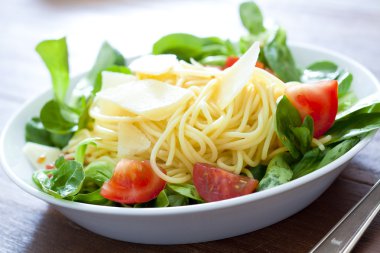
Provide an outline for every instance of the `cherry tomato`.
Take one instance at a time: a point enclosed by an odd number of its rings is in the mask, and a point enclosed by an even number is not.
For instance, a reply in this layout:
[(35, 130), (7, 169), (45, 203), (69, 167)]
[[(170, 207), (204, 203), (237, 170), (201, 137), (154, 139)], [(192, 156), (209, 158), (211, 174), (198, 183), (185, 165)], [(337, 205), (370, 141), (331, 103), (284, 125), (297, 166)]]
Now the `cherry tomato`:
[(323, 81), (307, 84), (300, 84), (290, 85), (286, 87), (285, 94), (292, 104), (298, 110), (303, 120), (306, 115), (310, 115), (314, 121), (314, 137), (318, 138), (324, 134), (334, 123), (338, 107), (338, 84), (336, 80), (329, 81)]
[(225, 69), (230, 67), (236, 63), (239, 59), (239, 57), (235, 56), (231, 56), (227, 57), (225, 64), (222, 69)]
[[(227, 56), (226, 62), (222, 69), (225, 69), (232, 66), (233, 65), (239, 60), (239, 57), (235, 56), (229, 56), (228, 58)], [(258, 61), (257, 61), (255, 66), (259, 68), (265, 69), (265, 65), (262, 62)]]
[(165, 188), (166, 182), (156, 175), (152, 169), (149, 161), (141, 161), (122, 159), (118, 163), (110, 180), (104, 183), (101, 189), (101, 195), (105, 198), (116, 202), (128, 204), (143, 203), (151, 200), (157, 197), (161, 191)]
[(257, 61), (255, 66), (258, 68), (265, 69), (266, 69), (264, 64), (262, 62), (258, 61)]
[(198, 192), (203, 199), (208, 202), (223, 200), (249, 194), (253, 192), (256, 188), (258, 184), (257, 180), (242, 176), (237, 175), (226, 171), (220, 168), (215, 167), (211, 165), (202, 163), (195, 163), (193, 170), (193, 181), (196, 188)]

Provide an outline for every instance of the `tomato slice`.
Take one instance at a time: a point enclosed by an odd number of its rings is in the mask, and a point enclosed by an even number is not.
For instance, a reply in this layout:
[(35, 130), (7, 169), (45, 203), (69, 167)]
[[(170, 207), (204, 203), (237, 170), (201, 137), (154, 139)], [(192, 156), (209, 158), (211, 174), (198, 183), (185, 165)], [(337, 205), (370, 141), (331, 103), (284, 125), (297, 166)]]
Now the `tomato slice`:
[(256, 188), (258, 184), (257, 180), (242, 176), (237, 175), (226, 171), (220, 168), (215, 167), (211, 165), (202, 163), (195, 163), (193, 170), (193, 181), (196, 188), (198, 192), (203, 199), (208, 202), (217, 201), (232, 198), (249, 194), (253, 192)]
[(165, 188), (166, 182), (156, 175), (152, 169), (149, 161), (141, 161), (122, 159), (118, 163), (110, 180), (103, 184), (100, 194), (105, 198), (116, 202), (128, 204), (143, 203), (151, 200), (157, 197), (161, 191)]
[(306, 115), (310, 115), (314, 121), (314, 137), (318, 138), (324, 134), (334, 123), (338, 107), (338, 84), (336, 80), (323, 81), (307, 84), (300, 84), (290, 85), (286, 87), (285, 94), (292, 104), (298, 110), (303, 120)]

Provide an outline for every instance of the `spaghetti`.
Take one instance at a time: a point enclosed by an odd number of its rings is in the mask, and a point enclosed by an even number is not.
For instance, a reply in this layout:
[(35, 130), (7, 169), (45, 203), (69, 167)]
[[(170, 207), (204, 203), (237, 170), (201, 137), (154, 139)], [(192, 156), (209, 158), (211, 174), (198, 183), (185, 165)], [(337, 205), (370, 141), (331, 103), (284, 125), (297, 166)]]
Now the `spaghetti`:
[(156, 174), (166, 181), (172, 183), (182, 183), (192, 181), (192, 166), (197, 162), (212, 164), (236, 174), (245, 173), (248, 177), (253, 177), (245, 167), (266, 163), (276, 154), (286, 151), (275, 133), (275, 121), (276, 99), (283, 94), (284, 83), (264, 70), (256, 68), (253, 75), (241, 91), (225, 109), (221, 110), (213, 101), (213, 97), (220, 81), (220, 70), (205, 67), (195, 63), (188, 63), (180, 61), (178, 65), (164, 73), (157, 75), (150, 75), (142, 73), (135, 73), (140, 80), (149, 79), (154, 79), (187, 89), (191, 92), (192, 96), (186, 103), (178, 107), (173, 114), (162, 120), (152, 120), (132, 113), (119, 111), (107, 108), (96, 99), (90, 111), (90, 115), (95, 121), (92, 131), (84, 130), (77, 133), (64, 150), (69, 153), (74, 151), (77, 144), (80, 140), (91, 137), (100, 137), (97, 147), (88, 147), (87, 158), (89, 162), (106, 155), (117, 161), (122, 157), (118, 153), (121, 125), (126, 124), (132, 126), (140, 132), (144, 134), (151, 144), (145, 151), (132, 155), (126, 158), (141, 160), (150, 160), (151, 165)]

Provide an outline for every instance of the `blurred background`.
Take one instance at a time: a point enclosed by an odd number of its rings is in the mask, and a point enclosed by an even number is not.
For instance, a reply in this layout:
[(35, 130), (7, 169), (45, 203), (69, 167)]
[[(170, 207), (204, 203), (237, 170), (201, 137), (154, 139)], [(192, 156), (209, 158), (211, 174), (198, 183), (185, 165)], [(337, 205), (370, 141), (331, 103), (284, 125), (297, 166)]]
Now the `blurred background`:
[[(1, 1), (0, 16), (0, 68), (9, 75), (3, 77), (1, 86), (8, 85), (19, 85), (23, 87), (23, 94), (11, 94), (18, 100), (33, 96), (41, 89), (49, 86), (49, 76), (34, 50), (35, 45), (42, 40), (66, 36), (69, 44), (71, 73), (74, 75), (90, 69), (102, 41), (107, 40), (127, 57), (150, 52), (152, 43), (165, 34), (173, 32), (184, 32), (202, 36), (218, 36), (226, 38), (237, 39), (246, 32), (240, 23), (238, 11), (239, 0), (129, 0), (13, 0), (11, 1)], [(331, 49), (347, 55), (366, 65), (374, 54), (379, 55), (378, 41), (379, 33), (365, 28), (376, 22), (380, 25), (380, 3), (376, 0), (354, 1), (330, 0), (305, 1), (301, 0), (261, 0), (257, 1), (265, 16), (274, 19), (286, 29), (290, 41), (310, 43)], [(371, 70), (380, 73), (379, 66), (367, 66)], [(26, 86), (26, 81), (34, 83)]]

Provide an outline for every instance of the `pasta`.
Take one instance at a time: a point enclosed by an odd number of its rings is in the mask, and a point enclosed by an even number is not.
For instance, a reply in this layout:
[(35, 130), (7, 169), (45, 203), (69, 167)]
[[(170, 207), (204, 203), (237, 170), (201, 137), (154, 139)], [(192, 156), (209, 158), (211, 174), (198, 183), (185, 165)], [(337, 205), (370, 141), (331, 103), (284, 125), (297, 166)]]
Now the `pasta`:
[(180, 61), (177, 66), (164, 73), (157, 75), (152, 75), (141, 73), (136, 73), (138, 80), (153, 79), (165, 82), (189, 90), (193, 96), (186, 103), (176, 108), (173, 114), (162, 120), (153, 120), (128, 112), (108, 108), (96, 99), (90, 111), (90, 116), (95, 119), (92, 131), (82, 130), (73, 138), (65, 149), (67, 153), (74, 152), (75, 147), (80, 140), (91, 137), (100, 137), (97, 147), (89, 147), (87, 154), (88, 162), (107, 155), (115, 160), (121, 159), (118, 149), (121, 128), (122, 124), (132, 125), (138, 131), (144, 134), (150, 143), (149, 149), (126, 158), (144, 160), (150, 160), (151, 165), (156, 174), (166, 181), (172, 183), (182, 183), (192, 181), (192, 166), (197, 162), (212, 164), (236, 174), (243, 173), (252, 178), (252, 174), (244, 167), (265, 163), (277, 154), (286, 151), (275, 133), (275, 120), (276, 100), (282, 94), (284, 83), (264, 70), (256, 68), (252, 77), (242, 90), (225, 109), (221, 110), (213, 101), (213, 97), (218, 86), (221, 70), (202, 66), (194, 62), (190, 63)]

